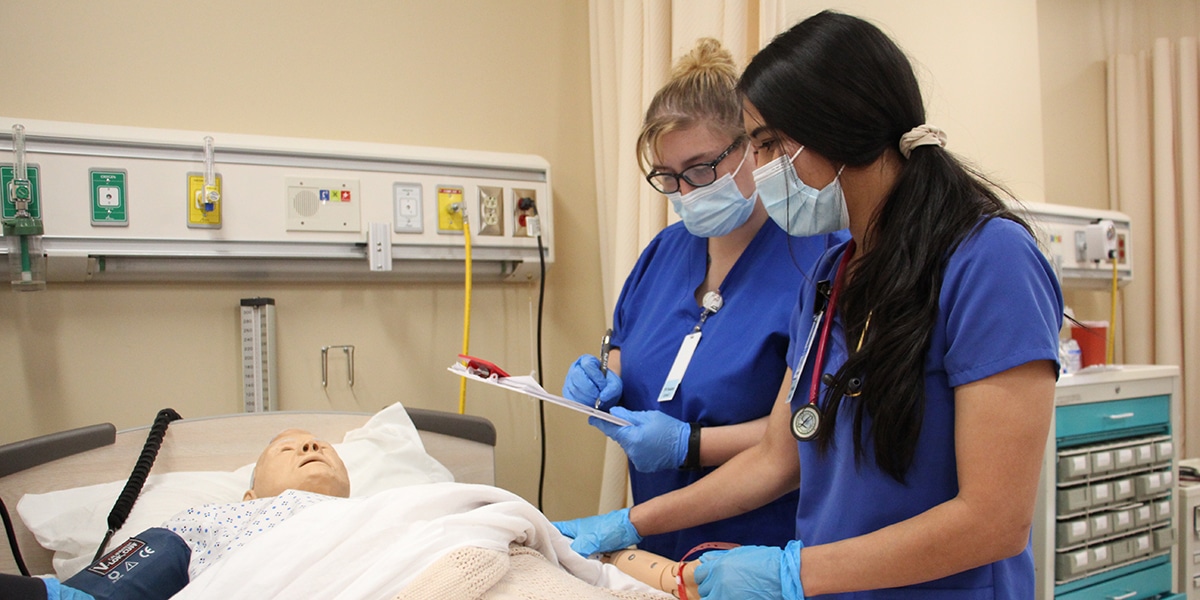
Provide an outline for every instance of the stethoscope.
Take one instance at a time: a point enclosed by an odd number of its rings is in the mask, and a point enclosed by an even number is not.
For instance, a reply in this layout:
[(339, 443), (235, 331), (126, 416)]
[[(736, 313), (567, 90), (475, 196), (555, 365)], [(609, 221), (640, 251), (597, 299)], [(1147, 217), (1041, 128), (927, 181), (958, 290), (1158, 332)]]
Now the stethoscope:
[[(810, 383), (809, 402), (792, 412), (791, 431), (796, 440), (807, 441), (814, 439), (819, 433), (822, 419), (817, 400), (821, 383), (830, 386), (837, 382), (831, 373), (822, 373), (827, 352), (827, 346), (831, 336), (831, 326), (835, 316), (838, 296), (843, 284), (844, 271), (855, 250), (855, 242), (851, 240), (839, 263), (831, 290), (828, 281), (818, 282), (816, 303), (826, 299), (824, 306), (820, 307), (814, 318), (814, 334), (817, 323), (824, 319), (814, 358), (813, 375)], [(847, 396), (855, 397), (861, 394), (862, 388), (861, 378), (853, 378), (847, 382)], [(857, 347), (861, 348), (871, 316), (869, 315)], [(810, 333), (808, 347), (811, 348), (812, 337)], [(794, 387), (789, 396), (789, 402), (794, 391)], [(797, 367), (803, 368), (804, 360)], [(798, 382), (799, 372), (794, 377)]]

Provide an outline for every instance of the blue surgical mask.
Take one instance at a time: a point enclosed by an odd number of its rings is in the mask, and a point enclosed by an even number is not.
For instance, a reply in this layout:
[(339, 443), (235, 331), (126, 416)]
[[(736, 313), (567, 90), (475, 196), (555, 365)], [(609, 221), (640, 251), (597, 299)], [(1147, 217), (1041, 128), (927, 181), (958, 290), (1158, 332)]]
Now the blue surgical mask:
[(756, 199), (753, 193), (749, 199), (743, 196), (734, 179), (744, 163), (748, 153), (749, 143), (741, 161), (733, 174), (725, 174), (712, 184), (692, 191), (685, 195), (677, 193), (666, 194), (675, 211), (681, 218), (689, 232), (699, 237), (720, 237), (728, 234), (745, 223), (753, 211)]
[(818, 190), (804, 183), (796, 173), (793, 162), (804, 148), (802, 145), (792, 157), (783, 155), (754, 170), (757, 192), (771, 218), (790, 235), (803, 237), (829, 233), (848, 227), (849, 223), (843, 192), (840, 183), (841, 168), (834, 180), (822, 189)]

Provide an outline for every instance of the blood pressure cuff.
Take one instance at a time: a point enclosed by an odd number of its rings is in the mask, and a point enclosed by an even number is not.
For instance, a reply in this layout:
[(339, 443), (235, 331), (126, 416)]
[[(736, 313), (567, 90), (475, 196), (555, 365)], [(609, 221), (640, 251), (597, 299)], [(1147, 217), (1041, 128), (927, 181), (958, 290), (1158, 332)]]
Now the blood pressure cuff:
[(162, 528), (151, 528), (134, 537), (127, 540), (82, 571), (63, 582), (64, 585), (89, 594), (97, 600), (166, 600), (184, 588), (188, 582), (188, 569), (190, 558), (190, 549), (181, 537), (170, 531)]

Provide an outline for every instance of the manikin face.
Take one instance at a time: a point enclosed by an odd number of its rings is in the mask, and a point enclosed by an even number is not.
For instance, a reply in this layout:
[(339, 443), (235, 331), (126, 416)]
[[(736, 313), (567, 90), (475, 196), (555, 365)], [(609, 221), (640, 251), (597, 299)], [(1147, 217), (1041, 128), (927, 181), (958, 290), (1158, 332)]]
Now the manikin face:
[(244, 500), (275, 496), (288, 489), (312, 492), (335, 497), (348, 497), (350, 489), (347, 469), (331, 444), (318, 439), (309, 432), (297, 429), (288, 429), (276, 436), (261, 454), (256, 464), (252, 488), (245, 493)]

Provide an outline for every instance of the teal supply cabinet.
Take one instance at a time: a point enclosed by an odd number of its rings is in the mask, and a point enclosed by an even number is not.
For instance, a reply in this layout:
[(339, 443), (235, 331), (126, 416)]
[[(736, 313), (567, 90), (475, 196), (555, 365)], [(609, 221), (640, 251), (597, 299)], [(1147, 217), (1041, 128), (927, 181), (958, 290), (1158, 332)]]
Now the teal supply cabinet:
[(1128, 365), (1061, 376), (1056, 389), (1055, 408), (1043, 465), (1033, 529), (1033, 540), (1038, 600), (1110, 600), (1185, 599), (1178, 585), (1175, 557), (1178, 548), (1176, 492), (1180, 402), (1179, 371), (1177, 367)]

